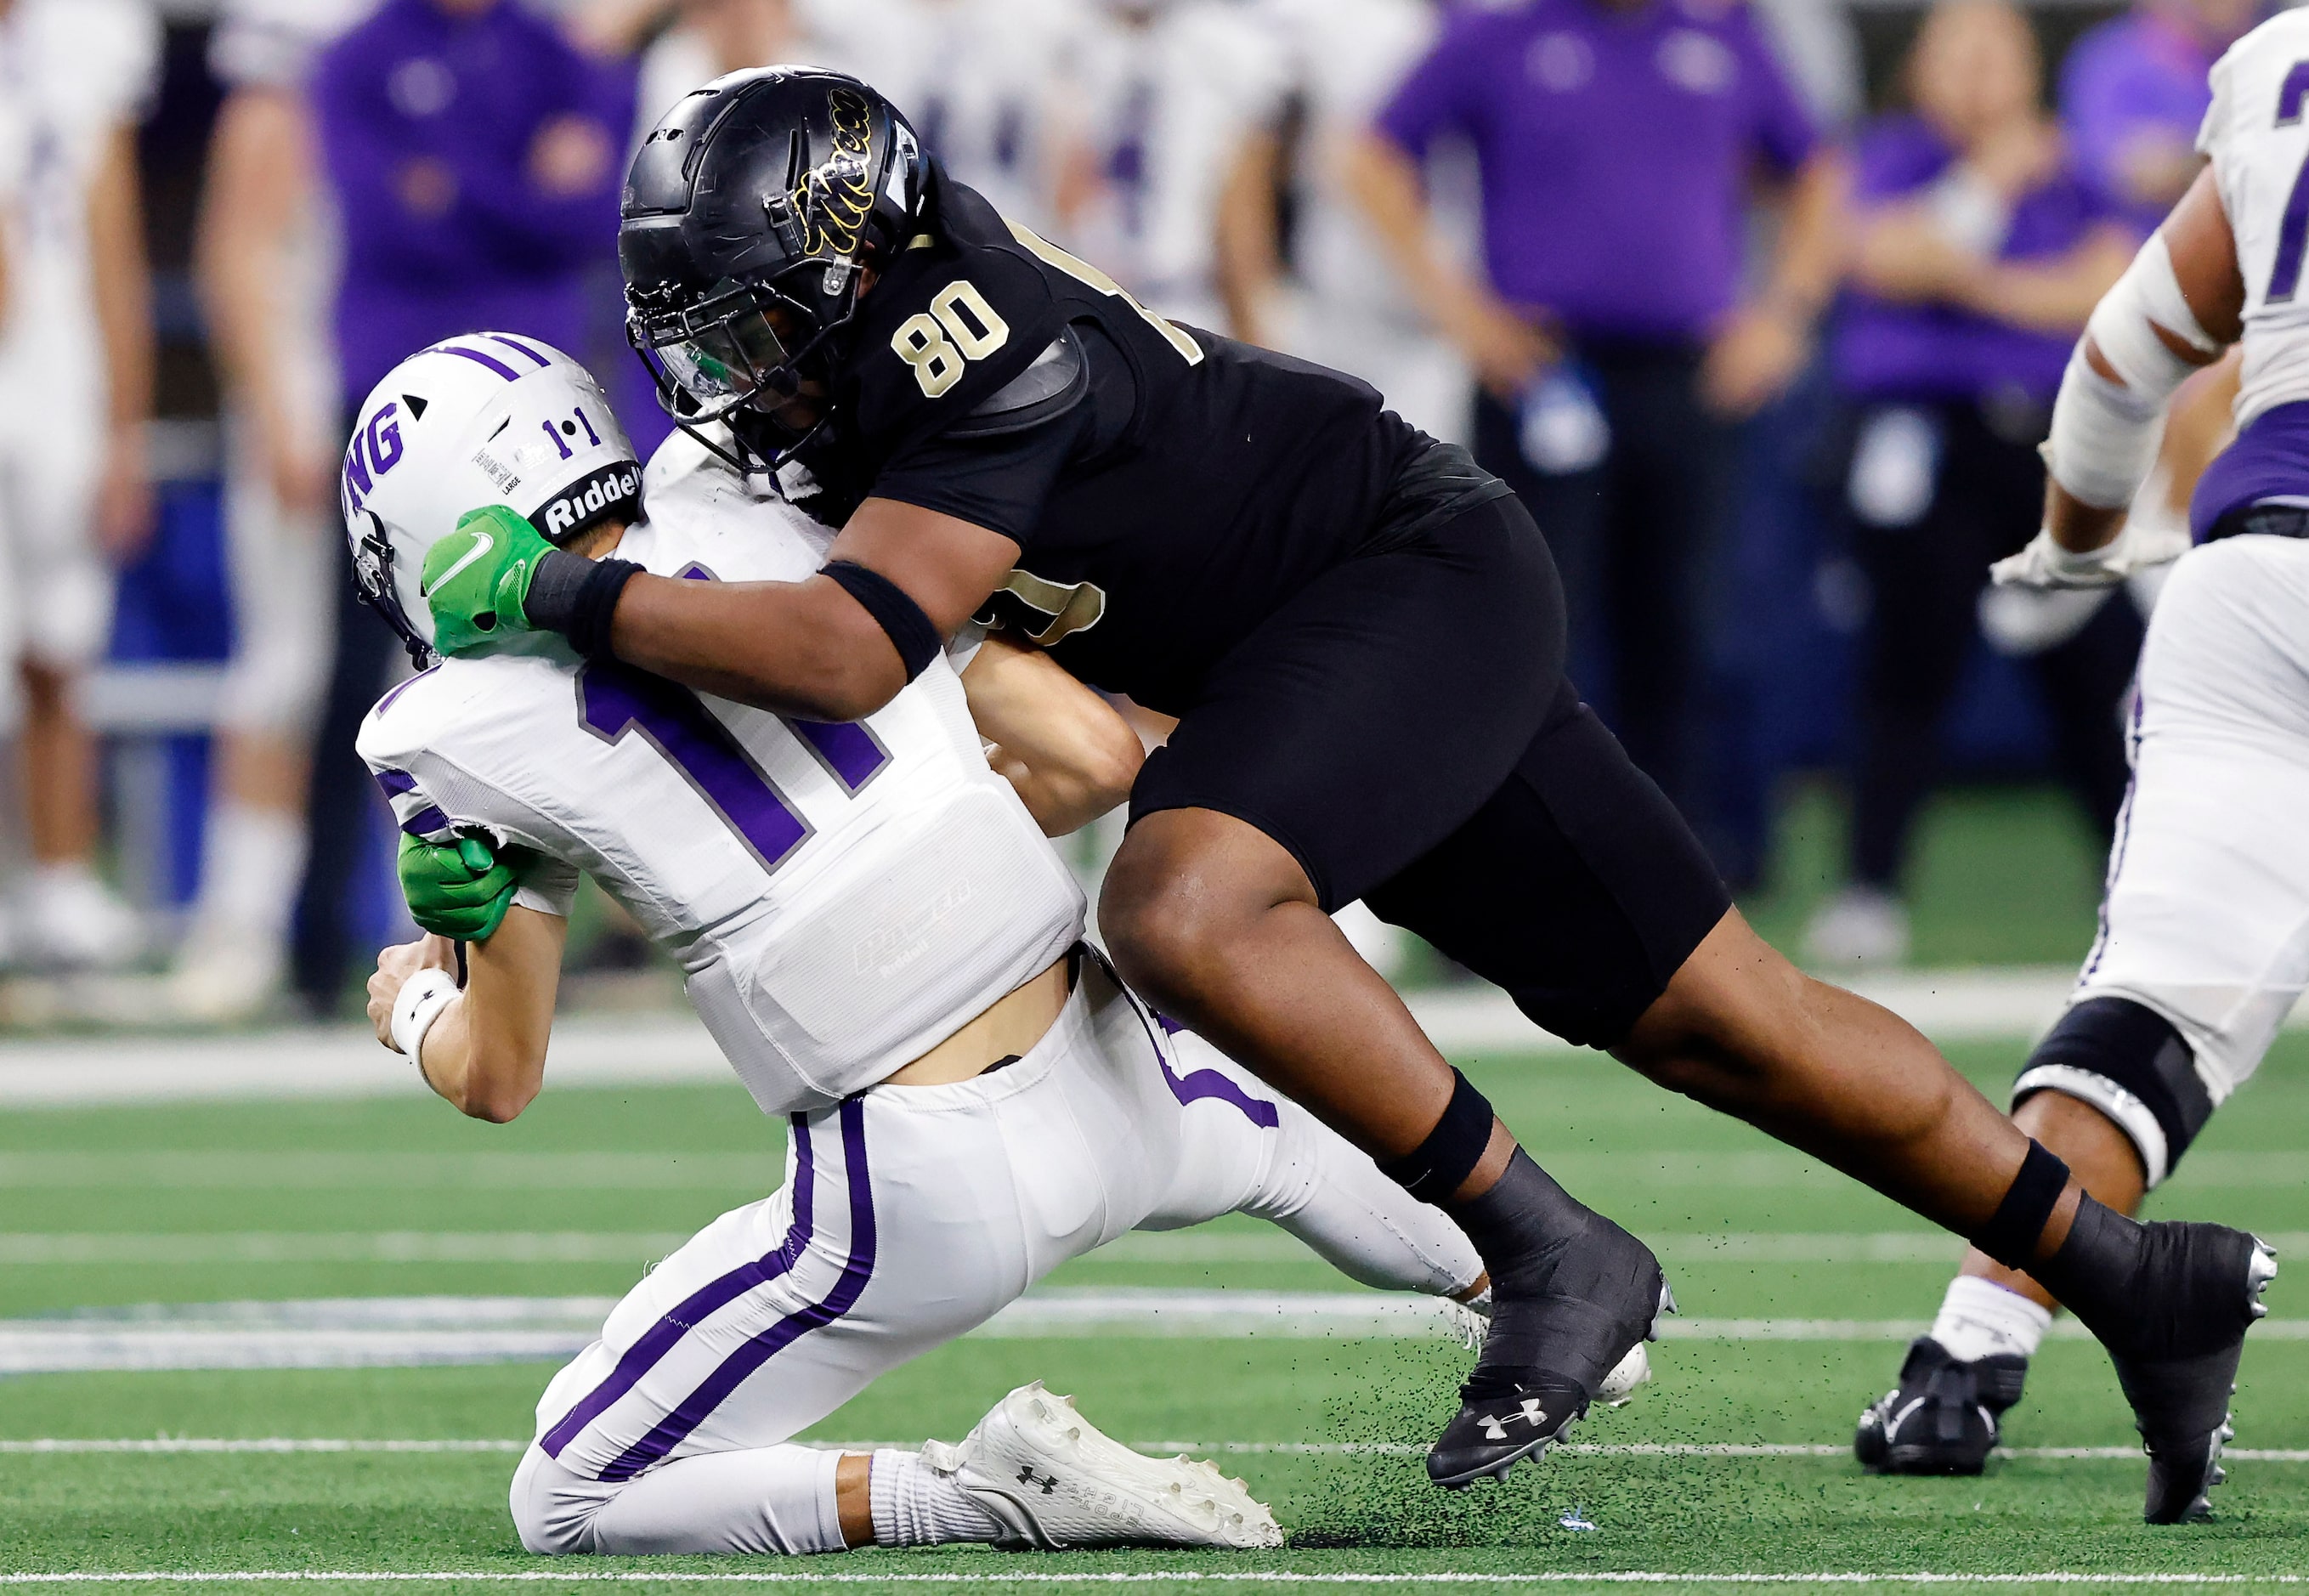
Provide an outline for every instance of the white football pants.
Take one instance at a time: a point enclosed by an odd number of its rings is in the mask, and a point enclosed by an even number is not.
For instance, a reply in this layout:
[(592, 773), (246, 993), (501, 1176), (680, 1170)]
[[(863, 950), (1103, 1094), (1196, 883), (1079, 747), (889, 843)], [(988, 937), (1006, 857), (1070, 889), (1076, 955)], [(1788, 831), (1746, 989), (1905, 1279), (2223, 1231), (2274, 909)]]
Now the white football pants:
[(1135, 1229), (1175, 1229), (1237, 1211), (1273, 1221), (1363, 1282), (1445, 1296), (1469, 1287), (1482, 1269), (1471, 1244), (1439, 1210), (1414, 1201), (1361, 1152), (1190, 1033), (1171, 1034), (1094, 959), (1085, 959), (1075, 990), (1051, 1031), (1019, 1061), (963, 1083), (872, 1088), (829, 1109), (793, 1117), (786, 1186), (772, 1197), (724, 1214), (646, 1276), (610, 1314), (601, 1338), (553, 1378), (539, 1405), (537, 1436), (514, 1480), (511, 1507), (524, 1545), (535, 1552), (822, 1550), (833, 1477), (823, 1454), (784, 1444), (888, 1370), (982, 1324), (1056, 1266)]
[(235, 620), (234, 652), (225, 676), (218, 720), (225, 729), (303, 742), (316, 728), (331, 668), (336, 611), (336, 541), (346, 534), (333, 509), (324, 514), (300, 516), (283, 511), (247, 428), (238, 418), (228, 418), (223, 513), (227, 563)]
[(2099, 932), (2071, 998), (2127, 997), (2165, 1016), (2192, 1047), (2198, 1073), (2216, 1106), (2253, 1073), (2309, 978), (2309, 542), (2244, 534), (2192, 550), (2174, 566), (2146, 630), (2131, 740), (2133, 781), (2113, 847)]

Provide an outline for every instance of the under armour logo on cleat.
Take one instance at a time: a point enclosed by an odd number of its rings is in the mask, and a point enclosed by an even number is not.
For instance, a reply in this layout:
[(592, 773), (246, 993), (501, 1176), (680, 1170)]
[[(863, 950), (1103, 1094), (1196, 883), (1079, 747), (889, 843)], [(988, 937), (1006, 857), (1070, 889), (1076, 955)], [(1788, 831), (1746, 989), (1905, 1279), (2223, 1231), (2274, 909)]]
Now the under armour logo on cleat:
[(1026, 1485), (1039, 1485), (1043, 1495), (1052, 1495), (1058, 1483), (1055, 1475), (1038, 1477), (1030, 1464), (1023, 1465), (1017, 1479), (1019, 1483)]
[(1527, 1398), (1522, 1400), (1519, 1411), (1509, 1413), (1503, 1418), (1487, 1415), (1482, 1419), (1486, 1438), (1496, 1442), (1507, 1439), (1506, 1424), (1521, 1419), (1536, 1428), (1545, 1422), (1546, 1416), (1538, 1399)]

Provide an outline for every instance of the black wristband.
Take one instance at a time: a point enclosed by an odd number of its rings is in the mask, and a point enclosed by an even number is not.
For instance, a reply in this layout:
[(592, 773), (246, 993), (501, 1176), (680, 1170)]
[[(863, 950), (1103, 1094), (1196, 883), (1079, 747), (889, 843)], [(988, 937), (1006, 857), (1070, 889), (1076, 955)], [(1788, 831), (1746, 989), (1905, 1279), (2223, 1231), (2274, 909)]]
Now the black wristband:
[(589, 660), (610, 657), (611, 619), (625, 584), (645, 568), (635, 563), (613, 559), (593, 560), (557, 549), (540, 560), (523, 600), (523, 611), (532, 629), (562, 632), (579, 653)]
[(850, 561), (835, 561), (826, 565), (822, 573), (850, 594), (881, 626), (899, 654), (910, 682), (942, 651), (943, 641), (927, 615), (904, 591), (877, 572)]
[(1986, 1255), (2010, 1268), (2025, 1271), (2033, 1268), (2041, 1235), (2069, 1181), (2071, 1173), (2065, 1163), (2032, 1138), (2023, 1162), (1998, 1207), (1980, 1232), (1968, 1238)]

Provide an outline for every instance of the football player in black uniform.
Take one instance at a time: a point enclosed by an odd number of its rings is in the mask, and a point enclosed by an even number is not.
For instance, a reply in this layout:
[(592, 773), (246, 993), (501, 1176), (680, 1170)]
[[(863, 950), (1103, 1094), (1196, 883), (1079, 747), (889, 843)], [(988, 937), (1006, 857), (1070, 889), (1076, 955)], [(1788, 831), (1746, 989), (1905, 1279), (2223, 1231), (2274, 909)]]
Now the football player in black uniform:
[(2212, 1226), (2142, 1226), (2102, 1207), (1895, 1015), (1798, 972), (1750, 931), (1686, 825), (1564, 679), (1563, 603), (1547, 548), (1523, 505), (1465, 453), (1414, 430), (1356, 379), (1159, 319), (1094, 267), (1006, 220), (925, 157), (903, 117), (863, 82), (817, 69), (775, 68), (730, 75), (682, 100), (638, 151), (624, 194), (620, 244), (633, 334), (678, 420), (742, 470), (771, 473), (839, 532), (824, 574), (799, 585), (679, 582), (523, 543), (444, 539), (428, 559), (444, 647), (538, 627), (711, 693), (799, 717), (845, 720), (876, 711), (976, 615), (1041, 644), (1083, 679), (1180, 717), (1175, 735), (1146, 762), (1099, 911), (1117, 962), (1144, 994), (1321, 1115), (1466, 1229), (1492, 1272), (1492, 1331), (1428, 1468), (1454, 1487), (1539, 1452), (1580, 1416), (1671, 1303), (1651, 1251), (1548, 1178), (1327, 918), (1357, 898), (1508, 991), (1534, 1021), (1816, 1154), (2051, 1285), (2114, 1353), (2155, 1454), (2150, 1514), (2194, 1500), (2208, 1473), (2264, 1265), (2253, 1238)]

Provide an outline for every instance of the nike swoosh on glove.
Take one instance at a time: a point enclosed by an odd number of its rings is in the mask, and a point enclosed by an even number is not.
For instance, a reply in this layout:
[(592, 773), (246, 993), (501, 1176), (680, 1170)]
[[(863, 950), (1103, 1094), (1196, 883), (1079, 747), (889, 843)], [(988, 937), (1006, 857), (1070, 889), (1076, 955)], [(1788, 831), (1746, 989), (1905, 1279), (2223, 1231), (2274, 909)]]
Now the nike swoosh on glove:
[(2016, 585), (2047, 591), (2114, 586), (2144, 569), (2176, 559), (2192, 547), (2185, 525), (2143, 529), (2129, 520), (2114, 539), (2099, 548), (2080, 553), (2065, 549), (2042, 529), (2022, 550), (1991, 565), (1991, 579), (1998, 585)]
[(470, 652), (510, 632), (529, 629), (523, 605), (538, 564), (553, 548), (526, 520), (504, 505), (489, 505), (465, 513), (454, 531), (428, 548), (423, 565), (421, 589), (434, 618), (436, 648), (445, 656)]
[(412, 919), (425, 931), (463, 941), (485, 942), (501, 924), (520, 885), (517, 874), (483, 839), (463, 836), (451, 844), (433, 844), (403, 833), (400, 844), (396, 873)]

